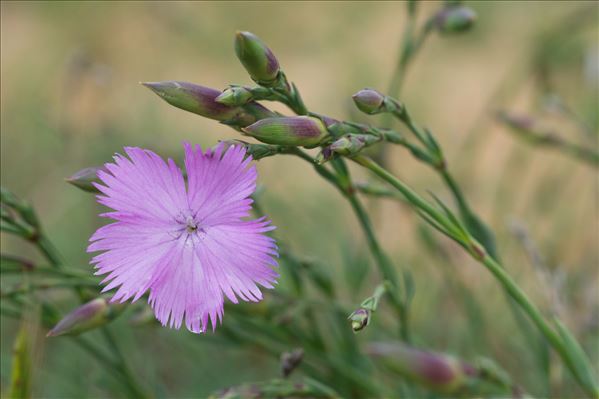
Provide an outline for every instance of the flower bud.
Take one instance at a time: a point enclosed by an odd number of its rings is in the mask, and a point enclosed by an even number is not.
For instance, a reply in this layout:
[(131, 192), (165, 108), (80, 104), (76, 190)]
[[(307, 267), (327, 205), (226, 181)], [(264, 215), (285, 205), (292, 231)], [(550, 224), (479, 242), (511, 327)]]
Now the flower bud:
[(249, 143), (239, 140), (229, 140), (225, 141), (220, 141), (226, 148), (233, 146), (242, 146), (246, 149), (246, 154), (252, 157), (253, 160), (258, 160), (267, 157), (275, 155), (281, 152), (281, 147), (275, 145), (261, 144)]
[(94, 183), (99, 183), (100, 181), (97, 175), (98, 171), (107, 171), (102, 167), (90, 167), (81, 170), (77, 172), (64, 180), (69, 183), (77, 187), (86, 192), (99, 193), (99, 191), (94, 185)]
[(467, 7), (460, 5), (451, 5), (442, 9), (434, 18), (434, 26), (442, 33), (456, 33), (469, 30), (473, 25), (477, 16), (473, 10)]
[(170, 81), (163, 82), (147, 82), (142, 84), (153, 91), (168, 103), (181, 109), (212, 119), (217, 120), (225, 124), (237, 127), (244, 127), (253, 123), (262, 118), (274, 116), (275, 114), (259, 104), (251, 102), (243, 106), (230, 106), (214, 101), (222, 93), (217, 90), (186, 82)]
[(322, 148), (322, 149), (317, 155), (314, 159), (314, 160), (317, 164), (321, 165), (333, 159), (336, 155), (336, 153), (330, 148), (331, 146), (330, 145)]
[(418, 350), (399, 343), (374, 343), (368, 347), (367, 352), (373, 356), (388, 358), (391, 367), (408, 378), (418, 382), (440, 392), (450, 393), (458, 391), (466, 386), (469, 378), (473, 377), (474, 371), (473, 367), (455, 358), (448, 355)]
[(368, 325), (370, 321), (370, 311), (363, 308), (359, 308), (350, 315), (348, 319), (351, 321), (351, 326), (353, 331), (356, 332), (360, 331)]
[(278, 61), (270, 49), (263, 43), (261, 39), (249, 32), (237, 32), (235, 40), (235, 51), (237, 56), (253, 80), (257, 83), (264, 86), (272, 86), (276, 81), (279, 75), (279, 65)]
[(215, 98), (216, 102), (230, 106), (236, 106), (243, 105), (247, 103), (252, 100), (252, 94), (250, 90), (244, 87), (240, 86), (231, 86), (223, 91), (222, 93)]
[(217, 90), (186, 82), (172, 81), (165, 81), (163, 82), (147, 82), (142, 84), (150, 89), (167, 102), (174, 106), (200, 115), (208, 118), (221, 121), (233, 118), (239, 110), (235, 107), (231, 107), (217, 102), (214, 99), (222, 93)]
[(280, 358), (281, 370), (284, 378), (288, 377), (291, 373), (301, 362), (303, 358), (304, 354), (304, 350), (301, 348), (297, 348), (290, 352), (286, 352), (282, 353)]
[(322, 121), (316, 118), (305, 116), (297, 116), (293, 117), (279, 117), (263, 119), (241, 130), (258, 140), (268, 144), (274, 144), (290, 146), (302, 146), (308, 148), (312, 148), (317, 146), (325, 140), (329, 135), (328, 131)]
[(112, 320), (122, 312), (124, 305), (116, 304), (109, 304), (105, 298), (98, 298), (78, 307), (68, 314), (53, 327), (47, 334), (47, 337), (65, 335), (77, 335), (83, 332), (96, 328), (105, 324)]
[(332, 151), (342, 155), (354, 155), (361, 151), (365, 147), (373, 144), (381, 140), (379, 136), (369, 135), (349, 134), (340, 138), (334, 142), (329, 146)]
[(371, 115), (380, 113), (384, 111), (384, 106), (385, 96), (381, 93), (376, 90), (367, 88), (359, 91), (355, 94), (352, 97), (357, 107), (363, 112)]

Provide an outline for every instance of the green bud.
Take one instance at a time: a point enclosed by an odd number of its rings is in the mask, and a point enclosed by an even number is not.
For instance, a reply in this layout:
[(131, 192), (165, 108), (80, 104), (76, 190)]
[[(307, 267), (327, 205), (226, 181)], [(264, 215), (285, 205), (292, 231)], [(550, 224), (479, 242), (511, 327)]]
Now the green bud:
[(355, 155), (361, 151), (364, 148), (380, 141), (382, 139), (378, 136), (370, 135), (349, 134), (340, 138), (334, 142), (330, 145), (330, 149), (334, 152), (339, 154), (348, 156)]
[(321, 120), (316, 118), (305, 116), (296, 116), (292, 117), (280, 117), (263, 119), (241, 130), (258, 140), (268, 144), (275, 144), (289, 146), (302, 146), (308, 148), (313, 148), (322, 143), (325, 139), (329, 137), (329, 133)]
[(98, 171), (107, 171), (102, 167), (90, 167), (81, 170), (72, 175), (72, 176), (65, 179), (67, 182), (73, 185), (86, 192), (99, 193), (99, 191), (94, 185), (94, 183), (99, 183), (100, 181), (97, 175)]
[(217, 120), (225, 124), (236, 127), (244, 127), (253, 123), (262, 118), (276, 115), (264, 107), (257, 103), (252, 102), (242, 106), (230, 106), (217, 102), (216, 98), (222, 93), (217, 90), (186, 82), (170, 81), (161, 82), (141, 83), (145, 86), (149, 88), (168, 103), (176, 107), (205, 117), (211, 119)]
[(460, 5), (449, 5), (439, 11), (433, 21), (435, 27), (442, 33), (457, 33), (469, 30), (473, 25), (477, 17), (476, 13), (470, 8)]
[(253, 80), (260, 85), (268, 87), (272, 86), (276, 83), (280, 69), (278, 61), (270, 49), (263, 43), (261, 39), (249, 32), (237, 32), (235, 40), (235, 51), (237, 56)]
[(245, 147), (247, 155), (252, 156), (253, 160), (258, 160), (267, 157), (275, 155), (281, 152), (282, 148), (276, 145), (260, 144), (249, 143), (239, 140), (229, 140), (225, 141), (221, 141), (225, 146), (226, 149), (232, 146), (241, 146)]
[(351, 97), (352, 98), (357, 107), (363, 112), (371, 115), (380, 113), (384, 111), (384, 105), (385, 95), (373, 89), (366, 88), (359, 91)]
[(359, 308), (351, 314), (348, 318), (350, 320), (352, 329), (354, 332), (358, 332), (365, 328), (369, 324), (370, 320), (370, 311), (363, 308)]
[(215, 98), (216, 102), (230, 106), (238, 106), (243, 105), (247, 103), (252, 100), (253, 96), (251, 91), (245, 87), (239, 86), (231, 86), (223, 91), (222, 93)]
[(386, 96), (374, 89), (367, 88), (359, 91), (351, 97), (358, 108), (358, 109), (367, 114), (372, 115), (387, 112), (402, 112), (404, 109), (402, 105), (391, 97)]
[(68, 314), (61, 320), (48, 332), (47, 337), (66, 335), (78, 335), (84, 332), (106, 324), (111, 321), (124, 310), (125, 305), (115, 304), (109, 304), (105, 298), (98, 298), (78, 307)]

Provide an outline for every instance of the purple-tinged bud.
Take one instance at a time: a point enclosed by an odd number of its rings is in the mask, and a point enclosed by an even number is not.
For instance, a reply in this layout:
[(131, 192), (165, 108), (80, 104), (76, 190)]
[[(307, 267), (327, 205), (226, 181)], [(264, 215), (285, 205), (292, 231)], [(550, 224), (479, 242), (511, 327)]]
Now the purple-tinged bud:
[(262, 118), (274, 116), (275, 114), (259, 104), (251, 102), (243, 106), (229, 106), (215, 101), (221, 92), (214, 89), (186, 82), (172, 81), (167, 81), (163, 82), (147, 82), (142, 84), (150, 89), (163, 99), (168, 103), (181, 109), (236, 127), (244, 127), (253, 123)]
[(48, 337), (64, 335), (77, 335), (81, 333), (98, 327), (108, 323), (121, 313), (125, 305), (115, 304), (109, 304), (105, 298), (98, 298), (78, 307), (68, 314), (53, 327), (47, 334)]
[(411, 379), (440, 392), (449, 393), (456, 392), (463, 388), (467, 385), (468, 379), (472, 377), (473, 371), (473, 367), (449, 355), (418, 350), (399, 343), (373, 343), (368, 347), (367, 351), (371, 356), (384, 357), (389, 360), (389, 366), (401, 374)]
[(535, 129), (536, 125), (535, 120), (531, 117), (527, 115), (520, 115), (503, 111), (497, 111), (497, 118), (505, 123), (509, 126), (515, 129), (525, 131), (530, 131)]
[(352, 329), (354, 332), (358, 332), (365, 328), (369, 324), (370, 320), (370, 311), (363, 308), (359, 308), (351, 314), (348, 318), (350, 320)]
[(94, 185), (94, 183), (99, 183), (100, 181), (97, 175), (99, 171), (106, 171), (105, 167), (91, 167), (80, 170), (71, 176), (65, 179), (65, 181), (75, 186), (84, 191), (94, 193), (99, 193), (99, 191)]
[(292, 117), (280, 117), (263, 119), (241, 130), (258, 140), (268, 144), (275, 144), (289, 146), (302, 146), (308, 148), (316, 147), (329, 137), (329, 133), (322, 121), (316, 118), (305, 116), (296, 116)]
[(329, 146), (332, 151), (342, 155), (350, 156), (358, 153), (364, 148), (371, 145), (381, 141), (381, 137), (370, 135), (348, 134), (338, 139)]
[(262, 40), (255, 35), (249, 32), (237, 32), (235, 40), (235, 51), (238, 58), (254, 81), (259, 84), (268, 87), (274, 85), (278, 78), (280, 69), (278, 61), (270, 49), (266, 46)]
[(385, 95), (384, 95), (376, 90), (368, 88), (359, 91), (355, 94), (352, 97), (357, 107), (363, 112), (371, 115), (380, 113), (384, 111), (384, 107)]
[(321, 165), (329, 161), (335, 157), (336, 153), (332, 150), (330, 145), (322, 148), (322, 149), (317, 155), (314, 159), (314, 160), (317, 164)]
[(242, 86), (231, 86), (223, 91), (222, 93), (215, 98), (215, 101), (222, 104), (230, 106), (238, 106), (246, 104), (253, 99), (252, 93), (250, 90)]
[(301, 348), (297, 348), (290, 352), (286, 352), (282, 353), (280, 358), (281, 370), (283, 377), (287, 378), (291, 373), (301, 362), (303, 358), (304, 354), (304, 350)]
[(467, 7), (460, 5), (449, 5), (439, 11), (434, 18), (434, 25), (440, 33), (457, 33), (469, 30), (475, 23), (477, 16), (473, 10)]
[(199, 115), (212, 119), (221, 121), (234, 118), (239, 111), (237, 107), (232, 107), (219, 103), (215, 101), (216, 97), (220, 95), (220, 91), (210, 88), (186, 82), (174, 81), (166, 81), (162, 82), (147, 82), (142, 84), (152, 90), (160, 97), (168, 103), (174, 106)]

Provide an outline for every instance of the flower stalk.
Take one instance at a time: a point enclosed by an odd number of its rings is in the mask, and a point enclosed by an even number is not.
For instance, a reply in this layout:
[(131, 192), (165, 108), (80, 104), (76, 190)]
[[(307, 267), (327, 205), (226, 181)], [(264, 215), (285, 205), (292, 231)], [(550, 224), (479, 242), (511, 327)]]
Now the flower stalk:
[[(438, 228), (463, 247), (475, 260), (484, 265), (533, 322), (549, 343), (556, 351), (586, 392), (593, 397), (599, 396), (599, 384), (596, 380), (589, 361), (581, 350), (573, 350), (574, 346), (567, 346), (565, 342), (544, 317), (538, 309), (499, 263), (489, 255), (483, 246), (461, 225), (457, 219), (448, 214), (444, 215), (417, 194), (408, 186), (370, 159), (363, 156), (352, 158), (357, 163), (365, 167), (400, 191), (426, 221)], [(570, 342), (576, 342), (573, 338)]]

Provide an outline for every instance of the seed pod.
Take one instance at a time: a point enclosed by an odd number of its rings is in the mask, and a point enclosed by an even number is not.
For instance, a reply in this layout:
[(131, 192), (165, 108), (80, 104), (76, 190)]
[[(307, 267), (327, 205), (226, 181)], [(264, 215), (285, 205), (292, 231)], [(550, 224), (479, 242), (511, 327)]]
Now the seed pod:
[(296, 116), (294, 117), (280, 117), (263, 119), (241, 130), (258, 140), (268, 144), (274, 144), (290, 146), (302, 146), (308, 148), (312, 148), (317, 146), (330, 136), (323, 122), (316, 118), (304, 116)]
[(98, 298), (78, 307), (68, 314), (53, 327), (47, 334), (48, 337), (64, 335), (78, 335), (84, 332), (106, 324), (120, 314), (124, 309), (124, 305), (116, 304), (109, 304), (105, 298)]
[(99, 191), (94, 185), (94, 183), (99, 183), (100, 181), (97, 175), (99, 171), (107, 171), (102, 167), (90, 167), (81, 170), (77, 172), (71, 176), (65, 179), (67, 182), (84, 191), (94, 193), (99, 193)]
[(252, 92), (248, 89), (242, 86), (231, 86), (223, 91), (222, 93), (215, 98), (216, 102), (230, 106), (237, 106), (244, 105), (253, 99)]
[(278, 61), (270, 49), (255, 35), (249, 32), (237, 32), (235, 40), (235, 51), (238, 58), (254, 81), (260, 85), (268, 87), (274, 85), (279, 75), (280, 68)]
[(476, 20), (477, 14), (471, 9), (461, 5), (449, 5), (440, 10), (434, 18), (434, 25), (439, 32), (449, 34), (463, 32), (468, 30), (472, 27)]

